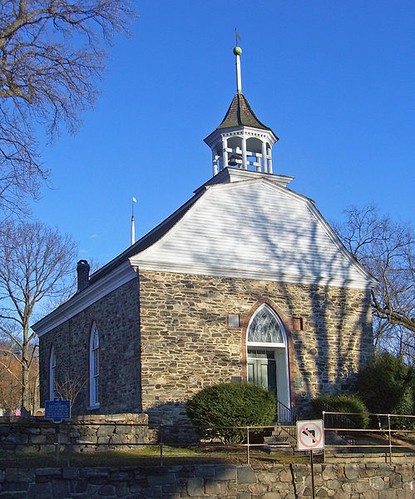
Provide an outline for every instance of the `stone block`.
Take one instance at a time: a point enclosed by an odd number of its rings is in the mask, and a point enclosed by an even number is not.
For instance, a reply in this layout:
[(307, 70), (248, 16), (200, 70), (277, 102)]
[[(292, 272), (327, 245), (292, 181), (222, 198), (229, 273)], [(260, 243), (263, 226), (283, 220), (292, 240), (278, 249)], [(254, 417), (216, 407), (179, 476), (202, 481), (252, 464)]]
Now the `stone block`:
[(326, 488), (322, 487), (323, 488), (318, 488), (316, 492), (315, 491), (315, 496), (320, 498), (321, 497), (328, 497), (328, 490)]
[(389, 486), (395, 489), (399, 489), (402, 488), (402, 482), (403, 484), (402, 476), (398, 473), (392, 473), (389, 477)]
[(344, 469), (345, 475), (348, 480), (353, 480), (358, 478), (359, 476), (360, 470), (360, 466), (356, 464), (345, 464)]
[(202, 477), (205, 478), (214, 478), (215, 476), (215, 465), (201, 465), (196, 468), (195, 472), (196, 476)]
[(204, 494), (204, 481), (203, 479), (198, 477), (193, 477), (195, 478), (189, 478), (187, 481), (187, 492), (190, 497), (194, 497), (203, 496)]
[(338, 477), (338, 473), (337, 466), (336, 466), (332, 464), (327, 464), (322, 466), (322, 476), (323, 480), (326, 480), (335, 479)]
[(257, 482), (257, 478), (255, 473), (251, 467), (249, 466), (242, 466), (237, 468), (237, 483), (241, 484), (246, 483), (255, 483)]
[(98, 488), (98, 494), (104, 496), (114, 496), (115, 494), (115, 490), (113, 485), (108, 484), (104, 484)]
[(47, 499), (53, 499), (54, 497), (52, 493), (52, 489), (50, 481), (49, 483), (35, 483), (30, 485), (27, 495), (27, 499), (40, 499), (38, 498)]
[(176, 482), (176, 476), (174, 473), (170, 473), (166, 472), (161, 474), (155, 475), (149, 475), (147, 478), (148, 484), (151, 486), (162, 486), (167, 484), (171, 484)]
[(380, 491), (384, 489), (385, 487), (385, 483), (383, 478), (381, 477), (371, 477), (373, 478), (369, 478), (369, 482), (370, 488), (376, 491)]
[(227, 491), (227, 484), (225, 481), (221, 481), (209, 479), (206, 479), (204, 484), (205, 490), (205, 494), (219, 495), (219, 497), (226, 497)]
[(78, 478), (78, 469), (74, 468), (63, 468), (62, 471), (62, 478), (65, 480), (73, 480)]
[(35, 482), (35, 470), (30, 469), (10, 468), (5, 468), (5, 482), (15, 482), (20, 483)]
[(237, 470), (236, 466), (222, 465), (215, 465), (215, 470), (214, 468), (215, 475), (214, 475), (216, 479), (221, 480), (227, 480), (236, 481), (237, 471)]
[(152, 486), (154, 487), (142, 489), (141, 493), (141, 497), (148, 498), (161, 498), (163, 497), (162, 492), (162, 487), (158, 486)]
[(112, 481), (117, 482), (121, 482), (125, 481), (127, 482), (132, 478), (133, 472), (123, 471), (119, 470), (121, 471), (110, 471), (109, 476), (109, 480)]
[(325, 481), (325, 483), (326, 487), (330, 490), (336, 491), (337, 490), (340, 488), (340, 483), (338, 479), (329, 479)]
[(52, 483), (52, 497), (55, 498), (67, 498), (69, 494), (70, 486), (69, 482), (67, 481), (57, 480), (53, 480)]
[(105, 478), (105, 480), (108, 476), (108, 469), (106, 468), (84, 468), (80, 469), (79, 474), (80, 478), (93, 479), (101, 478)]

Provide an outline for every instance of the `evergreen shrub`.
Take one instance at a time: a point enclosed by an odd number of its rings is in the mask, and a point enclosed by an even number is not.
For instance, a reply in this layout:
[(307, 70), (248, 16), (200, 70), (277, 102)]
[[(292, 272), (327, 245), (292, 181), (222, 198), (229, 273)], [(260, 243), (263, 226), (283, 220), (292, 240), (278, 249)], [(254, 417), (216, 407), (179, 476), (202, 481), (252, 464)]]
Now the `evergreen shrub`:
[(326, 426), (334, 428), (348, 428), (348, 422), (352, 422), (356, 428), (367, 428), (369, 424), (369, 412), (365, 404), (358, 396), (351, 394), (334, 394), (336, 395), (318, 397), (312, 400), (313, 417), (322, 417), (322, 412), (325, 411), (334, 412), (355, 413), (341, 416), (328, 415)]
[(275, 419), (276, 401), (274, 395), (258, 385), (226, 383), (208, 387), (199, 392), (186, 403), (186, 412), (200, 437), (204, 439), (218, 438), (224, 443), (238, 443), (243, 442), (246, 435), (246, 430), (229, 428), (230, 427), (257, 426), (267, 426)]
[(357, 384), (357, 390), (360, 396), (372, 413), (401, 414), (413, 414), (414, 410), (413, 383), (413, 369), (405, 364), (402, 358), (398, 358), (387, 352), (382, 352), (376, 354), (371, 360), (368, 366), (360, 372)]

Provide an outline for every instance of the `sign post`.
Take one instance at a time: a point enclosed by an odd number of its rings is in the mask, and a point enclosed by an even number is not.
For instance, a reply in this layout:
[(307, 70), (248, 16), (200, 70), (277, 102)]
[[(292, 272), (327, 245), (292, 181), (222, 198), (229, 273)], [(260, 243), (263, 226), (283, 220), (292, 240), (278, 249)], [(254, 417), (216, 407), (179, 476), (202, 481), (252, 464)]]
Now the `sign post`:
[(57, 399), (53, 400), (45, 401), (45, 419), (50, 419), (56, 424), (55, 429), (55, 452), (56, 460), (59, 461), (60, 443), (59, 424), (64, 420), (70, 419), (71, 415), (71, 407), (70, 400), (61, 400)]
[(310, 450), (310, 456), (311, 477), (312, 485), (312, 497), (315, 498), (314, 477), (313, 450), (324, 450), (325, 445), (324, 438), (324, 431), (323, 420), (311, 420), (307, 421), (297, 421), (297, 450)]

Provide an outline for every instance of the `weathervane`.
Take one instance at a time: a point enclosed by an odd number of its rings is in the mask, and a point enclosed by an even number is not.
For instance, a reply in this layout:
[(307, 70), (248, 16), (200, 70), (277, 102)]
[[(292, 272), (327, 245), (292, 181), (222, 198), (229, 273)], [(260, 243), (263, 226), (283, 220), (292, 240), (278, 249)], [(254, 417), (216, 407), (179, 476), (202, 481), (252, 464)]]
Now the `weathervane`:
[(132, 197), (131, 208), (131, 244), (132, 246), (135, 242), (135, 229), (134, 210), (134, 205), (137, 201), (138, 200), (134, 197)]

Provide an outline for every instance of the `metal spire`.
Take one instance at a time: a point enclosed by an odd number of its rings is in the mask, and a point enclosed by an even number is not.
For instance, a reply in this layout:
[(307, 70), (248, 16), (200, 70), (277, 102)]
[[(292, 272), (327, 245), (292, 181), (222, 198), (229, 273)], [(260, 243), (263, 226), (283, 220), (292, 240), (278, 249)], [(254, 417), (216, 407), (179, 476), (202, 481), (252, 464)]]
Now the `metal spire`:
[(240, 59), (241, 53), (242, 55), (242, 50), (238, 45), (238, 41), (240, 38), (240, 36), (235, 27), (235, 32), (236, 44), (235, 49), (234, 47), (233, 52), (236, 57), (236, 76), (237, 92), (238, 94), (242, 93), (241, 69)]

